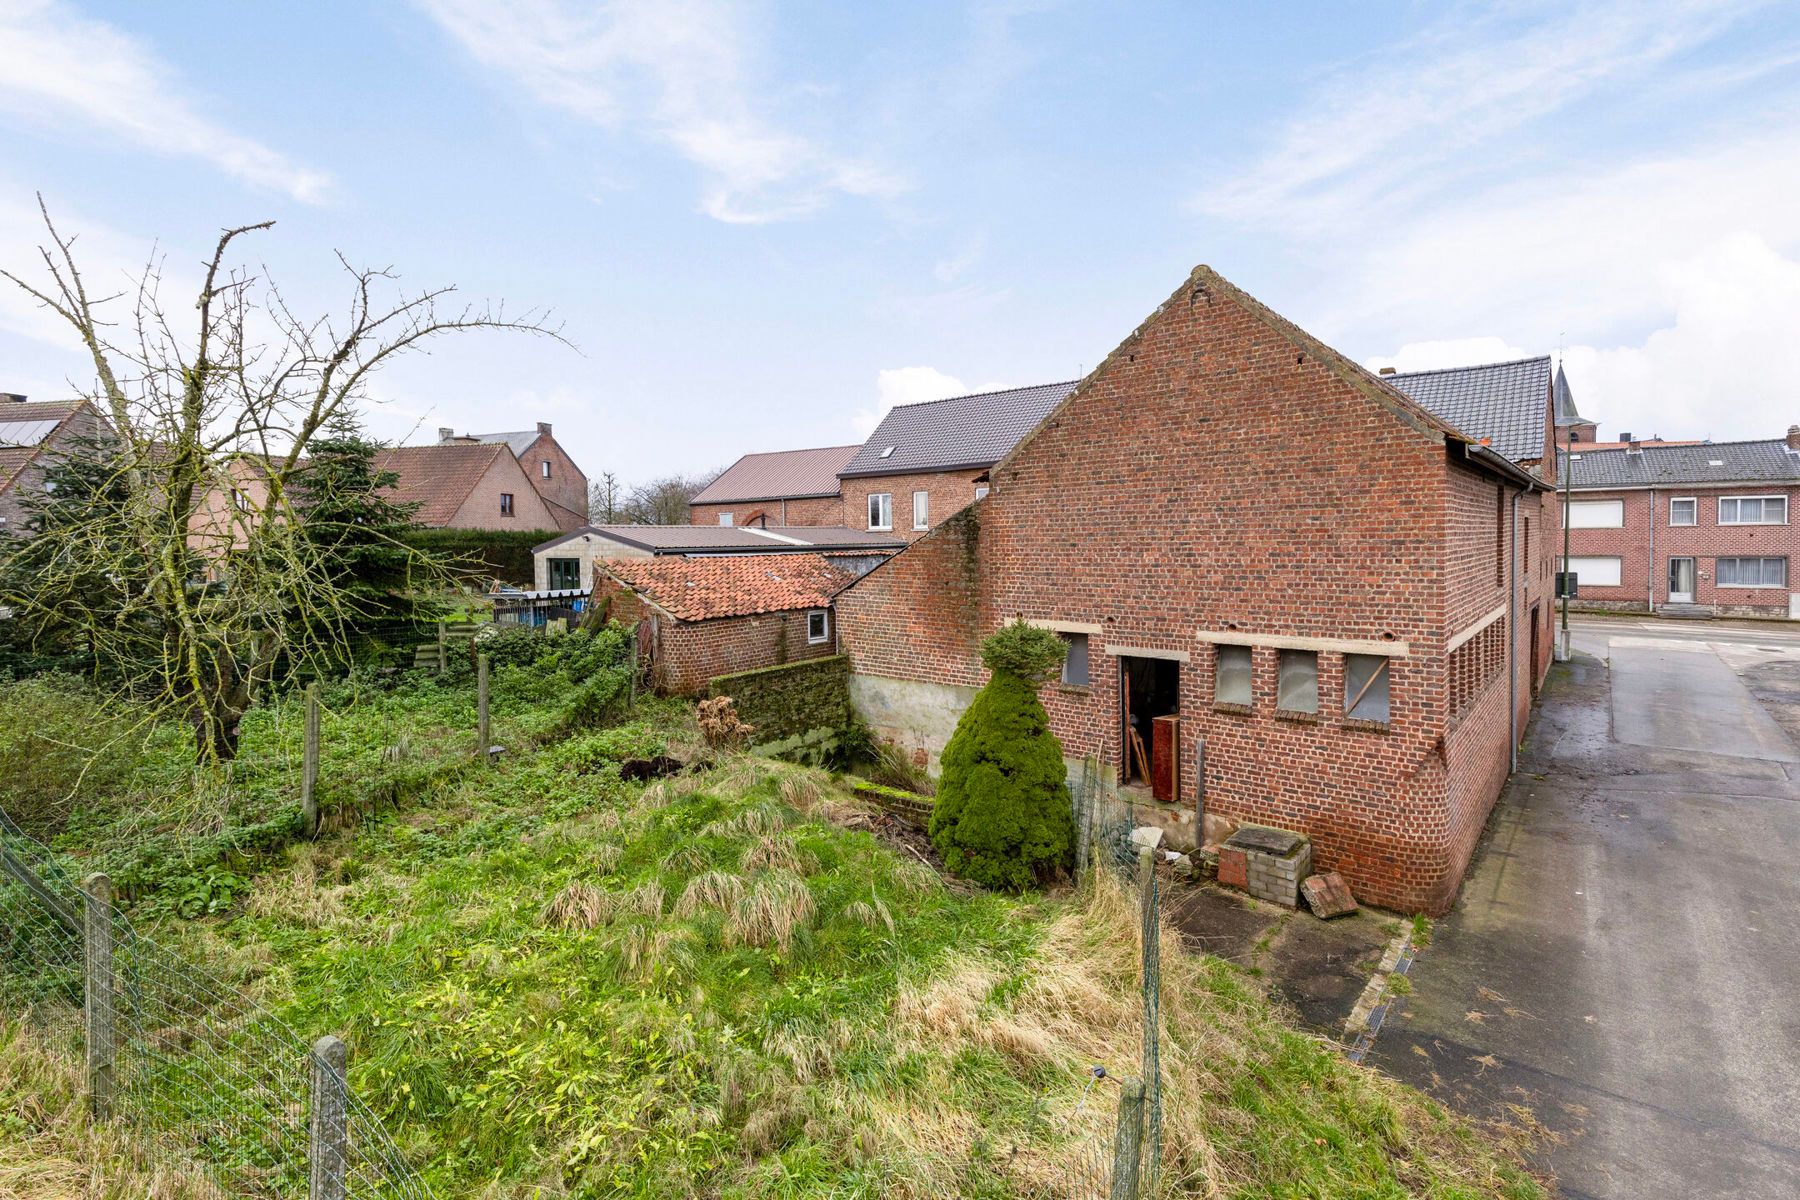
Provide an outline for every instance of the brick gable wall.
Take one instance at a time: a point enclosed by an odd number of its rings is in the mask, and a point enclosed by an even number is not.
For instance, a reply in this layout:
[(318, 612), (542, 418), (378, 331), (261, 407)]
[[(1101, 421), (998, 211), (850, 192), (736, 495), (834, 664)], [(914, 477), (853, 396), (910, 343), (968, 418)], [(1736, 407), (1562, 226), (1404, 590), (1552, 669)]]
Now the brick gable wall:
[(752, 515), (759, 512), (766, 514), (768, 526), (832, 527), (847, 525), (844, 502), (842, 496), (832, 496), (705, 504), (690, 506), (690, 524), (718, 526), (720, 514), (730, 513), (734, 516), (733, 524), (740, 526), (750, 524)]
[[(546, 509), (557, 522), (552, 527), (566, 533), (581, 528), (587, 521), (587, 480), (585, 475), (552, 434), (546, 432), (541, 434), (519, 461), (522, 469), (541, 498), (547, 502)], [(541, 464), (547, 460), (551, 463), (551, 478), (543, 479)]]
[(842, 479), (844, 524), (856, 529), (869, 529), (868, 498), (871, 493), (889, 493), (892, 497), (893, 533), (896, 538), (909, 542), (919, 539), (928, 530), (915, 530), (913, 522), (913, 492), (928, 492), (928, 525), (934, 528), (975, 500), (976, 479), (987, 472), (976, 470)]
[(649, 664), (649, 682), (660, 692), (679, 695), (701, 695), (716, 676), (829, 656), (836, 654), (836, 634), (820, 644), (810, 644), (807, 637), (807, 613), (801, 610), (692, 622), (678, 621), (643, 601), (636, 593), (604, 575), (593, 590), (596, 602), (606, 604), (607, 619), (639, 626), (640, 658)]

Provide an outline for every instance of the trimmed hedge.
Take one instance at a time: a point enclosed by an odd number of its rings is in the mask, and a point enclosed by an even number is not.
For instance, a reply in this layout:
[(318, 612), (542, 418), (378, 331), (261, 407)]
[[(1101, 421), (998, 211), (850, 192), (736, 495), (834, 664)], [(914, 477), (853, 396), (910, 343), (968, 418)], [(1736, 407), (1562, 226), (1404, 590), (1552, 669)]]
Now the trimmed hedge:
[(529, 588), (534, 585), (534, 562), (531, 548), (560, 535), (558, 530), (480, 530), (445, 528), (415, 528), (404, 534), (404, 540), (416, 549), (455, 561), (457, 568), (479, 576), (490, 577), (507, 584)]
[(815, 729), (840, 730), (850, 725), (853, 715), (848, 691), (849, 661), (846, 656), (836, 655), (714, 677), (708, 684), (709, 696), (729, 695), (740, 718), (755, 727), (759, 743), (797, 736)]

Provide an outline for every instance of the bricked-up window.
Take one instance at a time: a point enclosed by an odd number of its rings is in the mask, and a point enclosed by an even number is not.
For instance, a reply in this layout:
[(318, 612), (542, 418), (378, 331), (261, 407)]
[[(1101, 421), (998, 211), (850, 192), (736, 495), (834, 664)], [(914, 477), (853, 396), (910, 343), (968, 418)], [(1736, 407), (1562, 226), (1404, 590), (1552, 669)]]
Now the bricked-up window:
[(1089, 659), (1089, 634), (1064, 632), (1058, 635), (1067, 645), (1067, 652), (1063, 666), (1061, 681), (1064, 685), (1084, 687), (1090, 684)]
[(1299, 713), (1316, 713), (1318, 709), (1318, 656), (1316, 652), (1301, 650), (1281, 650), (1279, 655), (1277, 687), (1277, 710)]
[(1221, 645), (1216, 647), (1214, 703), (1248, 706), (1253, 704), (1253, 660), (1251, 648), (1247, 646)]
[(1669, 522), (1670, 526), (1695, 526), (1697, 522), (1697, 502), (1695, 498), (1674, 498), (1670, 500)]
[(1347, 654), (1344, 658), (1344, 712), (1348, 718), (1387, 724), (1390, 718), (1389, 690), (1390, 680), (1390, 661), (1386, 656)]
[(829, 614), (827, 610), (812, 610), (807, 613), (807, 632), (809, 644), (817, 645), (826, 642), (829, 637)]
[(868, 497), (868, 528), (872, 530), (891, 530), (893, 526), (892, 515), (892, 493), (871, 493)]
[(1784, 496), (1752, 496), (1748, 497), (1722, 497), (1719, 501), (1719, 525), (1758, 524), (1787, 524), (1787, 502)]
[(514, 512), (514, 495), (511, 493), (500, 493), (500, 512), (502, 516), (512, 516)]
[(917, 490), (912, 493), (912, 518), (914, 531), (929, 529), (929, 491)]
[(1715, 583), (1721, 587), (1787, 587), (1787, 559), (1779, 557), (1740, 557), (1716, 559)]

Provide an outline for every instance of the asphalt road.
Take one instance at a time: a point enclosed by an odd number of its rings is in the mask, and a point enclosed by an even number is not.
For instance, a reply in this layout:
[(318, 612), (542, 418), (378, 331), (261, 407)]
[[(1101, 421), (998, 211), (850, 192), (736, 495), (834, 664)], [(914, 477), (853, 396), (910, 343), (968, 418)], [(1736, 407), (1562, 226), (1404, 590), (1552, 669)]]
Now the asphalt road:
[(1371, 1061), (1467, 1112), (1541, 1123), (1553, 1136), (1541, 1159), (1575, 1198), (1731, 1197), (1772, 1200), (1800, 1197), (1800, 771), (1800, 637), (1782, 628), (1730, 628), (1707, 623), (1584, 621), (1575, 626), (1576, 662), (1554, 672), (1516, 776), (1503, 797), (1456, 909), (1442, 922), (1412, 972), (1412, 995), (1379, 1035)]

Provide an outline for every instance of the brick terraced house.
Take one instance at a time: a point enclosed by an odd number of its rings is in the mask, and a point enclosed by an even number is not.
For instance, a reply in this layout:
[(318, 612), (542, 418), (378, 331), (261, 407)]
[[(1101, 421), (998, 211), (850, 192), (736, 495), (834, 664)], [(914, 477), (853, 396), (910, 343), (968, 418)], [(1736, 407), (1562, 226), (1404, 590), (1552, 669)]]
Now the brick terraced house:
[(83, 452), (87, 445), (111, 436), (113, 428), (92, 402), (84, 399), (61, 401), (31, 401), (22, 393), (0, 393), (0, 534), (24, 534), (31, 514), (25, 497), (45, 490), (47, 470), (61, 458)]
[(836, 612), (858, 709), (880, 734), (935, 755), (985, 676), (977, 652), (982, 637), (1015, 618), (1059, 631), (1071, 647), (1063, 678), (1042, 691), (1053, 728), (1073, 766), (1088, 756), (1179, 844), (1250, 821), (1309, 835), (1319, 870), (1340, 869), (1364, 901), (1406, 911), (1446, 910), (1500, 789), (1550, 655), (1550, 601), (1555, 533), (1550, 373), (1514, 364), (1384, 380), (1330, 349), (1202, 266), (1092, 373), (1076, 385), (989, 471), (991, 491), (837, 595)]
[(840, 526), (845, 524), (843, 499), (837, 475), (861, 449), (855, 445), (745, 455), (690, 500), (690, 523), (698, 525), (743, 526)]
[(573, 530), (587, 523), (587, 477), (554, 436), (551, 422), (538, 422), (534, 430), (479, 434), (456, 434), (452, 428), (439, 428), (439, 446), (477, 445), (504, 446), (511, 453), (539, 503), (549, 515), (549, 525), (480, 525), (479, 528), (536, 528)]
[(716, 676), (835, 654), (837, 645), (832, 608), (834, 595), (856, 577), (818, 553), (789, 553), (734, 556), (672, 557), (608, 560), (595, 564), (594, 608), (610, 620), (639, 626), (639, 652), (645, 674), (660, 692), (699, 695)]
[(1698, 444), (1629, 444), (1622, 448), (1595, 450), (1579, 441), (1566, 457), (1570, 492), (1569, 569), (1577, 576), (1578, 596), (1573, 607), (1643, 612), (1800, 617), (1800, 582), (1791, 578), (1791, 565), (1800, 554), (1800, 527), (1791, 518), (1800, 497), (1800, 426), (1793, 426), (1784, 439)]

